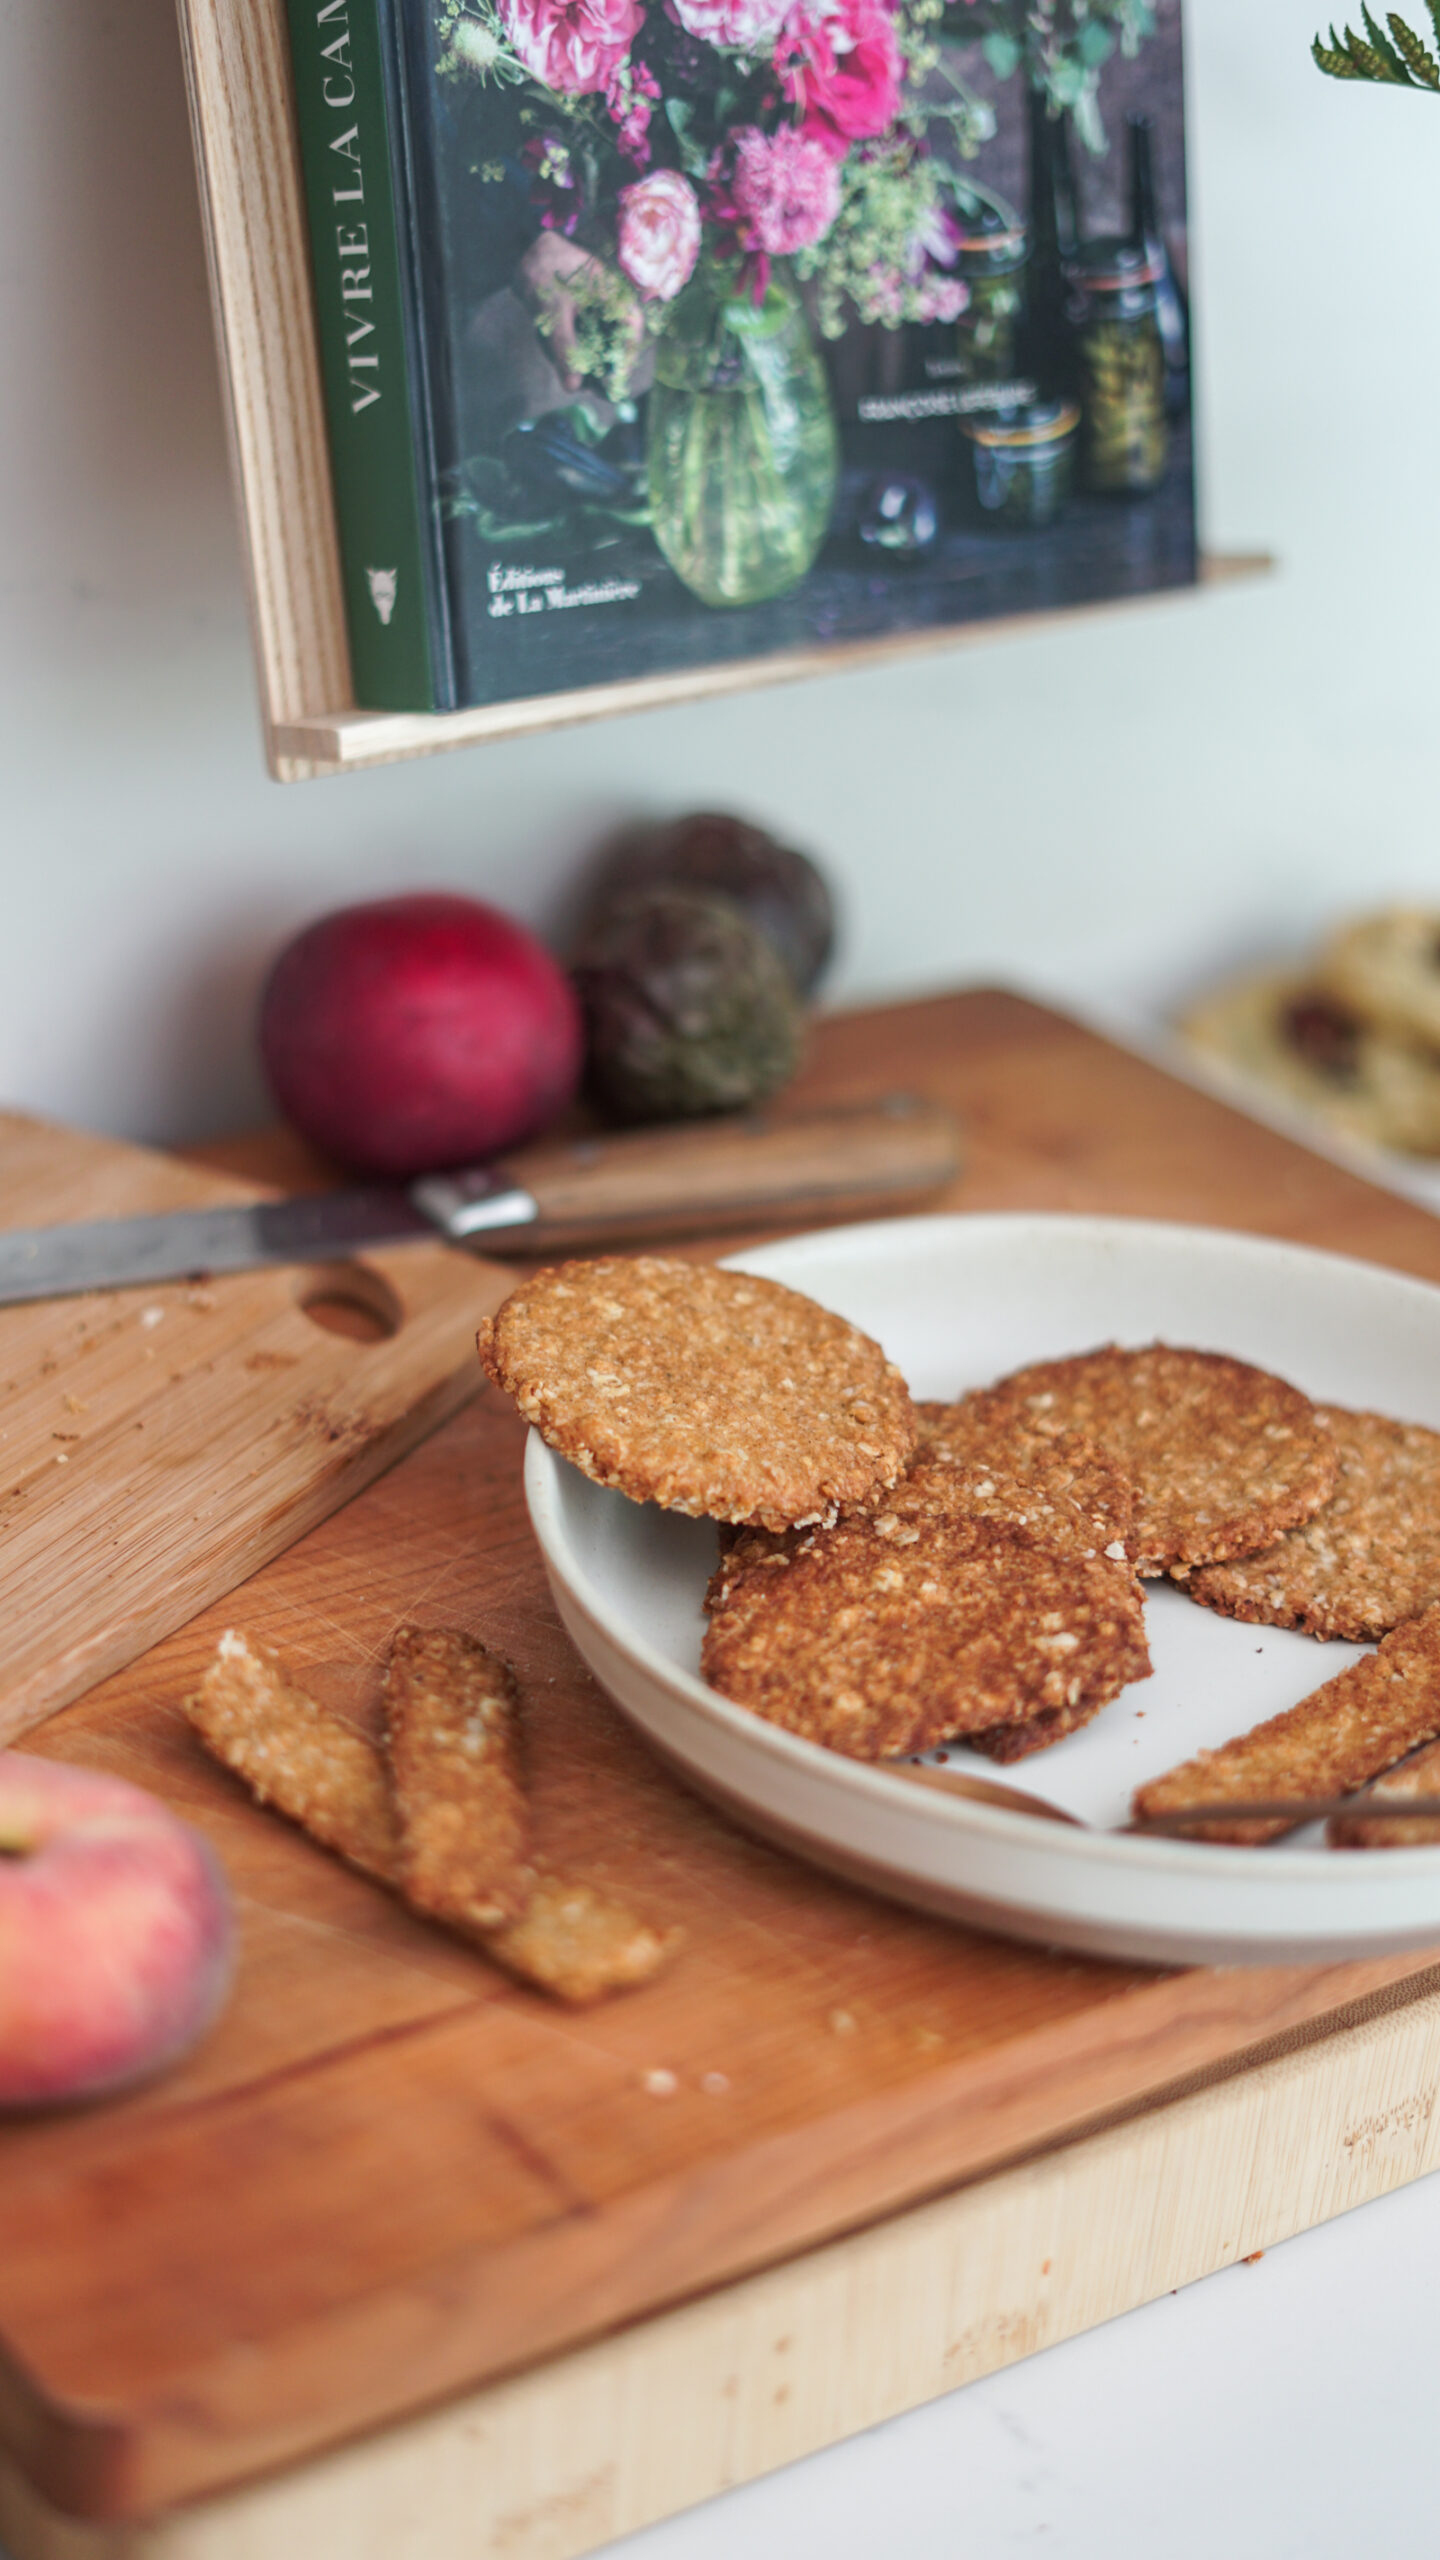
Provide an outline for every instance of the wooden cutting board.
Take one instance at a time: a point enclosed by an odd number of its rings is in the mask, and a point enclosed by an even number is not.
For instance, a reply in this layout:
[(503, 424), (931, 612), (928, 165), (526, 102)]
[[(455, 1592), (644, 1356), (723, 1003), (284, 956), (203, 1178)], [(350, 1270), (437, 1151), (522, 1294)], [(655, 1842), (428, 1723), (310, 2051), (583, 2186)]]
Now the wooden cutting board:
[[(479, 1390), (474, 1330), (511, 1284), (502, 1270), (423, 1240), (372, 1254), (337, 1269), (273, 1270), (0, 1309), (0, 1744), (134, 1657), (292, 1543)], [(0, 1115), (0, 1218), (10, 1228), (243, 1201), (264, 1195), (254, 1185), (148, 1151), (7, 1114)]]
[[(555, 1621), (521, 1504), (520, 1423), (489, 1393), (246, 1585), (46, 1725), (31, 1747), (135, 1777), (179, 1806), (215, 1840), (240, 1896), (245, 1951), (235, 2002), (204, 2048), (157, 2087), (89, 2113), (0, 2129), (0, 2531), (26, 2560), (286, 2560), (293, 2549), (554, 2560), (1193, 2274), (1432, 2164), (1436, 2118), (1435, 1954), (1304, 1969), (1159, 1974), (1008, 1945), (881, 1903), (746, 1839), (655, 1764), (586, 1674)], [(527, 1686), (542, 1849), (689, 1939), (672, 1972), (639, 1994), (577, 2017), (521, 1990), (260, 1811), (199, 1752), (176, 1707), (228, 1621), (278, 1646), (334, 1699), (368, 1713), (386, 1640), (402, 1617), (469, 1626), (513, 1656)], [(1440, 1224), (1048, 1013), (999, 993), (834, 1018), (820, 1032), (805, 1091), (821, 1101), (907, 1083), (963, 1113), (969, 1156), (952, 1205), (1127, 1212), (1259, 1230), (1374, 1258), (1440, 1281)]]

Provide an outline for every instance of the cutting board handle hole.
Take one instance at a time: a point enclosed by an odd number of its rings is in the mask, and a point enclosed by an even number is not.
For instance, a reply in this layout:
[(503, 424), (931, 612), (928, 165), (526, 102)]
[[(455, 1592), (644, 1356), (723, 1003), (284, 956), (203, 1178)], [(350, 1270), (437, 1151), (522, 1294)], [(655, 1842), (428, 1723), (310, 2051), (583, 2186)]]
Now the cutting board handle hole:
[(297, 1292), (299, 1307), (309, 1320), (328, 1333), (362, 1343), (373, 1343), (394, 1338), (404, 1321), (404, 1311), (396, 1294), (380, 1274), (358, 1263), (309, 1270), (304, 1274)]

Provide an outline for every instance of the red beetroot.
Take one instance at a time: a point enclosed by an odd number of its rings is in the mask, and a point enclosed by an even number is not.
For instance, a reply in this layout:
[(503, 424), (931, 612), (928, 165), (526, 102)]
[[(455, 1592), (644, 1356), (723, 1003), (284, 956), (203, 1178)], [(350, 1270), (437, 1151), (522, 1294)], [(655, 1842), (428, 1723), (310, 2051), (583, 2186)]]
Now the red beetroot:
[(263, 993), (259, 1045), (272, 1088), (285, 1116), (319, 1148), (358, 1170), (398, 1178), (481, 1160), (545, 1127), (575, 1094), (583, 1056), (579, 1007), (567, 976), (535, 937), (500, 911), (460, 895), (422, 892), (354, 906), (320, 918), (280, 952)]

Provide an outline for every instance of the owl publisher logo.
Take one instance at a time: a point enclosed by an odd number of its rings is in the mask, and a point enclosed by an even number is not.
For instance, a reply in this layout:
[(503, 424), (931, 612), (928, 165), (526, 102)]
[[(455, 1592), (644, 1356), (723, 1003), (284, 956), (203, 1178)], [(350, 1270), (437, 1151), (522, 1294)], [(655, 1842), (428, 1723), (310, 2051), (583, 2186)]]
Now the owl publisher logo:
[(395, 568), (367, 568), (365, 573), (372, 601), (382, 626), (388, 627), (395, 607), (399, 571)]

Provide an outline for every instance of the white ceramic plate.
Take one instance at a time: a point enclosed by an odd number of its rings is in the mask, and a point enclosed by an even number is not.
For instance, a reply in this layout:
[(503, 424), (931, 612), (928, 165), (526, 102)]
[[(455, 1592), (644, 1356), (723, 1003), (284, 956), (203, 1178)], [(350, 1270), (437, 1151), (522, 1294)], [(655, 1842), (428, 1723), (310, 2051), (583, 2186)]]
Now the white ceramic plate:
[[(531, 1435), (525, 1467), (529, 1507), (563, 1622), (595, 1675), (660, 1753), (750, 1828), (895, 1897), (994, 1931), (1094, 1953), (1163, 1963), (1308, 1961), (1440, 1943), (1440, 1849), (1329, 1853), (1315, 1827), (1263, 1851), (1121, 1835), (1111, 1828), (1075, 1829), (927, 1790), (784, 1733), (712, 1691), (698, 1676), (703, 1592), (717, 1552), (715, 1529), (596, 1487)], [(835, 1229), (732, 1258), (733, 1265), (798, 1287), (878, 1337), (920, 1397), (949, 1397), (1035, 1359), (1151, 1338), (1227, 1352), (1280, 1372), (1315, 1397), (1440, 1428), (1440, 1289), (1358, 1262), (1245, 1236), (1134, 1221), (1003, 1214), (900, 1219)], [(1153, 1677), (1124, 1691), (1089, 1727), (1008, 1771), (952, 1745), (945, 1757), (1048, 1798), (1099, 1827), (1122, 1823), (1134, 1785), (1294, 1702), (1358, 1657), (1361, 1648), (1222, 1621), (1169, 1586), (1146, 1585)]]

